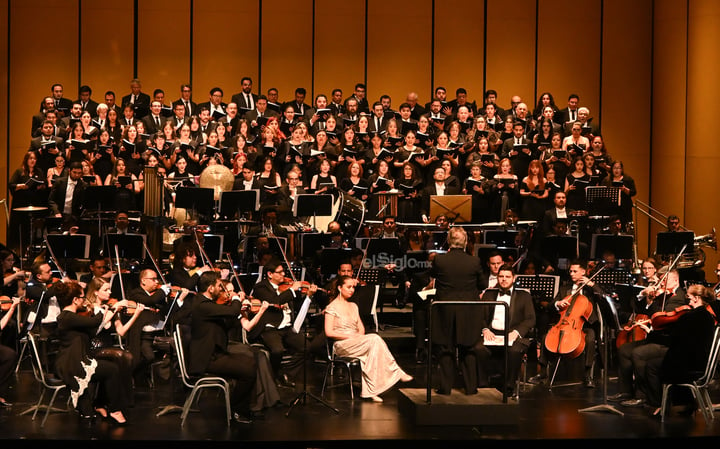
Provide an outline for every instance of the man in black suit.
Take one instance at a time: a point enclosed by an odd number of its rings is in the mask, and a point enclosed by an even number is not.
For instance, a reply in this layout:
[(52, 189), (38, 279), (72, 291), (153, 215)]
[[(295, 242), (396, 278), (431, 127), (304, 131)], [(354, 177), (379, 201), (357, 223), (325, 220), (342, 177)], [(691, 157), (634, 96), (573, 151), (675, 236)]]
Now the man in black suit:
[(149, 111), (151, 100), (150, 96), (142, 91), (142, 86), (139, 79), (132, 79), (130, 85), (131, 93), (123, 97), (121, 103), (123, 107), (127, 105), (132, 105), (134, 111), (134, 115), (137, 119), (141, 119), (147, 115)]
[(539, 226), (543, 236), (552, 234), (555, 225), (558, 219), (569, 220), (571, 217), (572, 210), (566, 208), (566, 195), (564, 191), (556, 191), (553, 199), (554, 207), (550, 208), (545, 211), (543, 219)]
[(328, 107), (328, 100), (325, 94), (320, 94), (315, 97), (314, 107), (306, 109), (305, 114), (303, 119), (311, 130), (319, 130), (324, 129), (325, 121), (331, 113)]
[(345, 127), (357, 124), (359, 117), (359, 103), (355, 97), (351, 97), (345, 101), (345, 112), (338, 120), (338, 129), (344, 129)]
[(150, 113), (142, 119), (145, 126), (145, 130), (148, 135), (153, 135), (161, 131), (164, 124), (166, 120), (166, 118), (162, 116), (162, 103), (156, 100), (152, 100), (150, 107)]
[[(577, 122), (579, 122), (581, 126), (581, 134), (589, 139), (600, 134), (600, 129), (597, 123), (593, 122), (593, 118), (591, 117), (589, 108), (583, 107), (579, 107), (577, 110)], [(572, 127), (575, 122), (565, 123), (564, 132), (564, 136), (568, 136), (572, 134)]]
[(82, 85), (79, 90), (79, 97), (77, 101), (81, 103), (83, 111), (88, 111), (93, 118), (97, 116), (97, 109), (98, 103), (91, 98), (92, 93), (92, 89), (86, 85)]
[(199, 295), (193, 300), (188, 360), (188, 370), (193, 376), (208, 373), (234, 380), (234, 386), (231, 395), (231, 404), (234, 420), (243, 423), (249, 423), (251, 395), (256, 382), (257, 372), (257, 363), (253, 354), (245, 345), (228, 345), (228, 332), (232, 323), (236, 323), (241, 312), (244, 296), (242, 292), (233, 296), (229, 304), (218, 304), (217, 300), (224, 291), (222, 281), (219, 274), (215, 272), (203, 273), (198, 282)]
[(207, 102), (199, 103), (198, 106), (199, 111), (206, 107), (210, 111), (210, 116), (213, 121), (217, 121), (221, 118), (226, 116), (226, 110), (227, 104), (222, 101), (224, 93), (220, 87), (213, 87), (209, 93), (209, 99)]
[(70, 164), (68, 176), (55, 181), (50, 192), (48, 203), (50, 208), (51, 214), (57, 217), (63, 217), (65, 221), (72, 220), (78, 221), (84, 207), (84, 195), (87, 184), (82, 179), (82, 164), (79, 162), (74, 162)]
[(46, 119), (46, 113), (49, 111), (55, 111), (53, 97), (49, 96), (44, 98), (43, 102), (43, 106), (38, 114), (34, 115), (32, 119), (31, 126), (31, 133), (32, 137), (36, 137), (36, 131), (42, 126), (42, 122)]
[[(482, 301), (497, 301), (507, 303), (510, 308), (499, 306), (482, 308), (482, 321), (480, 325), (482, 329), (482, 337), (475, 346), (478, 362), (478, 386), (488, 386), (488, 374), (497, 369), (497, 364), (504, 360), (504, 349), (502, 338), (508, 338), (508, 370), (505, 374), (505, 381), (503, 388), (509, 397), (514, 393), (514, 386), (518, 378), (523, 356), (527, 353), (530, 343), (529, 337), (536, 321), (534, 305), (530, 292), (526, 290), (514, 288), (515, 274), (511, 265), (505, 264), (499, 268), (497, 276), (497, 288), (487, 289), (482, 296)], [(507, 330), (505, 315), (509, 311)]]
[(181, 84), (181, 94), (180, 98), (172, 103), (173, 111), (177, 105), (181, 105), (185, 108), (185, 112), (184, 116), (189, 117), (197, 113), (197, 104), (192, 101), (192, 87), (188, 84)]
[[(432, 349), (436, 354), (440, 370), (438, 394), (450, 394), (457, 374), (456, 357), (456, 350), (458, 350), (465, 390), (466, 394), (474, 394), (478, 387), (476, 354), (473, 348), (482, 337), (481, 310), (479, 306), (439, 306), (432, 309)], [(461, 227), (452, 227), (448, 232), (449, 252), (436, 255), (429, 274), (434, 281), (436, 292), (436, 304), (445, 301), (480, 301), (482, 269), (480, 259), (467, 253), (467, 232)]]
[(177, 131), (184, 124), (185, 124), (189, 116), (186, 114), (186, 110), (185, 106), (181, 103), (173, 103), (173, 116), (168, 119), (172, 123), (175, 130)]
[[(352, 96), (348, 98), (348, 99), (353, 98), (357, 101), (357, 113), (369, 113), (369, 104), (367, 98), (367, 93), (365, 84), (361, 83), (357, 83), (354, 87), (354, 91)], [(347, 99), (345, 103), (347, 109)]]
[(241, 81), (241, 92), (237, 93), (233, 95), (231, 101), (237, 104), (239, 109), (239, 113), (241, 116), (248, 112), (253, 110), (256, 108), (255, 104), (258, 99), (257, 95), (252, 93), (252, 89), (253, 83), (251, 77), (243, 77)]
[(567, 123), (572, 123), (578, 120), (579, 95), (575, 94), (570, 94), (567, 102), (567, 106), (559, 111), (559, 117), (555, 117), (560, 119), (564, 128)]
[(507, 113), (504, 109), (497, 104), (497, 91), (493, 90), (494, 89), (490, 89), (485, 91), (484, 97), (484, 101), (483, 106), (485, 106), (488, 104), (494, 104), (497, 116), (503, 119), (506, 117)]
[(385, 116), (383, 107), (381, 102), (378, 101), (373, 104), (371, 114), (369, 120), (368, 132), (372, 134), (382, 134), (385, 130), (386, 125), (388, 120)]
[(169, 280), (173, 286), (187, 289), (191, 291), (197, 291), (198, 280), (203, 272), (210, 271), (210, 267), (204, 265), (198, 266), (198, 256), (199, 250), (195, 241), (189, 240), (187, 241), (181, 241), (174, 250), (175, 259)]
[(118, 118), (122, 113), (122, 107), (116, 103), (116, 94), (112, 91), (106, 91), (104, 98), (104, 103), (108, 106), (108, 111), (113, 110), (118, 114)]
[[(253, 286), (252, 297), (280, 307), (272, 307), (267, 309), (258, 322), (249, 332), (247, 337), (249, 342), (258, 342), (264, 344), (270, 352), (271, 365), (279, 383), (290, 386), (302, 365), (303, 355), (305, 348), (305, 338), (303, 333), (296, 333), (293, 329), (294, 311), (299, 309), (304, 298), (300, 291), (302, 284), (298, 281), (294, 281), (285, 289), (280, 287), (286, 280), (284, 268), (277, 260), (272, 260), (263, 266), (265, 278)], [(282, 367), (282, 359), (287, 350), (292, 354), (292, 360)], [(308, 295), (313, 295), (317, 288), (309, 290)], [(313, 346), (312, 341), (307, 344)]]
[(437, 167), (434, 172), (433, 175), (434, 182), (422, 189), (421, 196), (421, 201), (422, 201), (420, 213), (424, 223), (430, 223), (432, 218), (430, 215), (431, 196), (456, 195), (460, 193), (458, 188), (453, 186), (449, 186), (445, 184), (446, 176), (445, 170), (441, 167)]
[(407, 94), (406, 103), (410, 105), (411, 109), (411, 118), (417, 121), (423, 115), (427, 112), (422, 106), (418, 104), (418, 94), (415, 92), (411, 92)]
[(38, 161), (38, 165), (45, 174), (55, 163), (55, 159), (58, 154), (64, 154), (64, 139), (53, 135), (55, 127), (53, 123), (49, 120), (45, 120), (42, 124), (41, 131), (41, 135), (32, 139), (29, 147), (29, 151), (34, 151), (37, 155)]
[(477, 112), (476, 105), (474, 101), (469, 101), (467, 97), (467, 90), (461, 87), (456, 90), (456, 98), (448, 102), (448, 106), (451, 110), (453, 114), (457, 113), (459, 107), (465, 105), (473, 113), (473, 117)]
[[(72, 101), (69, 99), (63, 96), (64, 89), (62, 84), (56, 83), (51, 86), (51, 91), (54, 104), (54, 109), (58, 111), (62, 117), (68, 114), (72, 106)], [(40, 106), (40, 113), (45, 108), (44, 99)]]
[(436, 100), (440, 101), (440, 108), (443, 114), (447, 115), (451, 112), (450, 107), (446, 109), (447, 105), (447, 90), (441, 86), (437, 86), (435, 89), (433, 99), (432, 97), (431, 101), (425, 104), (425, 109), (430, 111), (432, 102)]
[(345, 112), (345, 108), (343, 100), (343, 93), (341, 89), (337, 88), (332, 90), (330, 102), (328, 105), (328, 108), (331, 109), (333, 115), (337, 117)]
[(307, 111), (313, 108), (305, 102), (306, 97), (307, 93), (306, 89), (302, 87), (295, 88), (294, 96), (294, 100), (287, 102), (281, 107), (284, 112), (288, 106), (292, 106), (295, 112), (295, 118), (299, 120), (304, 118)]
[(62, 125), (68, 131), (74, 123), (74, 122), (79, 121), (81, 116), (83, 112), (81, 103), (76, 101), (71, 104), (70, 109), (68, 115), (61, 119)]
[(251, 133), (257, 136), (262, 128), (267, 123), (267, 119), (271, 117), (277, 117), (277, 113), (267, 108), (267, 100), (265, 96), (261, 95), (255, 99), (255, 108), (245, 113), (244, 118), (248, 123)]
[(236, 177), (234, 183), (232, 190), (262, 190), (262, 185), (259, 180), (255, 176), (255, 172), (252, 167), (248, 166), (244, 166), (242, 170), (242, 177)]
[(505, 140), (501, 148), (500, 158), (506, 158), (510, 159), (513, 173), (517, 175), (520, 180), (527, 175), (530, 162), (533, 158), (533, 151), (530, 146), (530, 142), (525, 135), (525, 124), (520, 121), (513, 122), (513, 136)]
[(442, 102), (438, 99), (433, 99), (429, 104), (427, 116), (429, 120), (431, 125), (436, 132), (444, 131), (446, 123), (447, 121), (449, 125), (449, 120), (446, 115), (442, 111)]

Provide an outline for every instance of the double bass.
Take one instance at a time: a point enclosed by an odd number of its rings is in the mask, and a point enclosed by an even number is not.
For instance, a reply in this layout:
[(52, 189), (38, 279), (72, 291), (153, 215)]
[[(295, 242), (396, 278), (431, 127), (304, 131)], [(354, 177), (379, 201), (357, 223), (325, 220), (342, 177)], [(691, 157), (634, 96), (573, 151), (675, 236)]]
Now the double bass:
[(569, 301), (569, 305), (564, 309), (559, 321), (547, 333), (545, 339), (545, 346), (548, 351), (570, 358), (575, 358), (581, 354), (585, 348), (585, 333), (583, 330), (583, 326), (593, 312), (593, 305), (589, 298), (582, 294), (582, 289), (598, 274), (606, 267), (602, 267), (585, 281), (576, 292), (564, 298), (564, 300)]

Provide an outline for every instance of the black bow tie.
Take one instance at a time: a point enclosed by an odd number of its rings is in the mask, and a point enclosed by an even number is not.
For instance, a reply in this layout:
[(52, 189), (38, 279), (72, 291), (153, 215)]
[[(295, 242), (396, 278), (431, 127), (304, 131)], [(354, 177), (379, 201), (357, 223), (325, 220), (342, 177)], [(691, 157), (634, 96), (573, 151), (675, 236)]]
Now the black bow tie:
[(503, 288), (499, 289), (499, 293), (498, 296), (507, 295), (511, 295), (511, 290), (509, 289), (501, 289)]

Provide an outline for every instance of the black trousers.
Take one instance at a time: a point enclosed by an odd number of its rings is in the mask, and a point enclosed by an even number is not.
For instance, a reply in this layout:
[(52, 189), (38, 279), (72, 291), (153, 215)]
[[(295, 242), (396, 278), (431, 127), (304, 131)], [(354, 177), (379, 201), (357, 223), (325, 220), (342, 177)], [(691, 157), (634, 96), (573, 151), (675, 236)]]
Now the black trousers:
[[(305, 336), (303, 332), (295, 333), (290, 325), (282, 329), (268, 328), (264, 329), (260, 337), (261, 342), (267, 347), (270, 353), (270, 359), (271, 365), (276, 376), (282, 372), (292, 378), (297, 377), (301, 370), (304, 359), (304, 355), (306, 348), (308, 355), (318, 353), (321, 347), (325, 345), (324, 338), (314, 338), (307, 342), (307, 348), (305, 346)], [(282, 366), (282, 359), (287, 350), (291, 355), (291, 360), (284, 366)]]
[(95, 372), (91, 378), (91, 383), (97, 385), (97, 394), (94, 388), (89, 387), (82, 396), (78, 399), (77, 409), (84, 415), (88, 416), (93, 414), (93, 407), (106, 407), (110, 413), (118, 411), (126, 412), (127, 405), (126, 396), (124, 398), (120, 370), (116, 363), (100, 359), (96, 359), (97, 365)]
[(234, 379), (234, 387), (231, 393), (231, 405), (234, 411), (238, 411), (245, 412), (249, 410), (250, 406), (251, 393), (255, 385), (256, 379), (257, 364), (254, 355), (250, 352), (245, 352), (241, 353), (235, 352), (233, 353), (223, 353), (214, 355), (207, 367), (207, 372), (221, 377)]
[(16, 351), (9, 347), (4, 345), (0, 345), (0, 397), (7, 399), (5, 395), (9, 386), (10, 381), (13, 375), (17, 359), (17, 355)]
[[(474, 348), (470, 346), (458, 345), (434, 345), (434, 350), (438, 361), (439, 369), (439, 381), (438, 392), (441, 394), (450, 394), (455, 382), (458, 371), (457, 360), (459, 360), (459, 366), (462, 376), (466, 393), (471, 394), (475, 392), (478, 388), (477, 367), (477, 357)], [(456, 348), (458, 354), (456, 359)]]
[(505, 374), (505, 388), (512, 390), (518, 378), (524, 355), (526, 354), (529, 346), (526, 340), (517, 339), (512, 346), (508, 347), (507, 360), (508, 371), (504, 373), (504, 346), (486, 346), (483, 342), (479, 342), (474, 349), (477, 355), (478, 371), (478, 382), (479, 386), (484, 386), (488, 384), (488, 376), (493, 373), (499, 372)]

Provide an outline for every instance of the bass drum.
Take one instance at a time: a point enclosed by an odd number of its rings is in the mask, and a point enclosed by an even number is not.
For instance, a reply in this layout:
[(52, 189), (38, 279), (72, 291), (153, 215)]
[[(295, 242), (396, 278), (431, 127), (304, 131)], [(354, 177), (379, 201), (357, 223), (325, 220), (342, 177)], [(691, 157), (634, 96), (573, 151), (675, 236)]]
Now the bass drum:
[(337, 221), (346, 234), (352, 237), (357, 237), (365, 219), (366, 207), (362, 201), (344, 192), (340, 191), (335, 195), (337, 196), (333, 204), (331, 215), (327, 216), (317, 216), (309, 220), (319, 232), (327, 232), (329, 224), (333, 221)]

